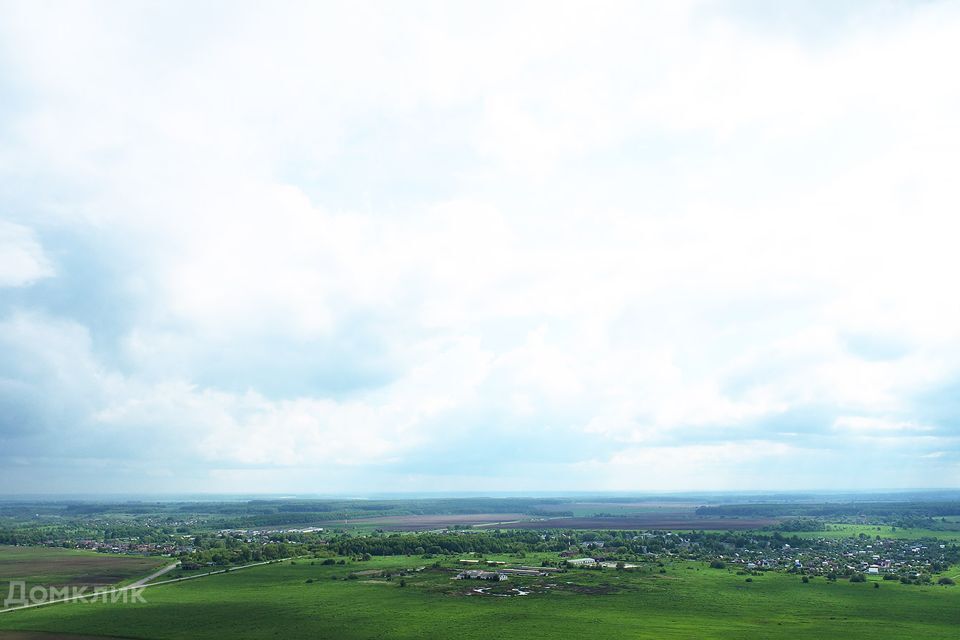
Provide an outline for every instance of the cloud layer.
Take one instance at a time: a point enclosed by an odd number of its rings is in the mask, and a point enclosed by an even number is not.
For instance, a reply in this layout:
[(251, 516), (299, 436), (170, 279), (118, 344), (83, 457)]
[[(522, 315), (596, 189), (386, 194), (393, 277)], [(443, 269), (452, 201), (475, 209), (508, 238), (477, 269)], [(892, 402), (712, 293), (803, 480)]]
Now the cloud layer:
[(4, 2), (0, 7), (0, 474), (5, 491), (251, 491), (780, 489), (957, 486), (960, 481), (960, 299), (953, 293), (960, 266), (955, 168), (960, 157), (960, 85), (951, 81), (960, 51), (960, 11), (955, 3), (601, 3), (510, 3), (477, 7), (288, 3), (281, 7)]

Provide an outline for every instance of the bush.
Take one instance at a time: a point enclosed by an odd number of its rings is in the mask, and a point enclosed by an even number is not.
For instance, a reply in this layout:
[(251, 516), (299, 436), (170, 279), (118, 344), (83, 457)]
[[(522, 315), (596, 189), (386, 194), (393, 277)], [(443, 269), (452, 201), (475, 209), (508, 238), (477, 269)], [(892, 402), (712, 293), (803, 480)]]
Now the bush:
[(873, 588), (878, 589), (880, 588), (880, 584), (881, 583), (877, 582), (873, 584)]
[(809, 577), (805, 576), (803, 576), (802, 579), (802, 583), (806, 584), (810, 582)]
[(306, 584), (311, 584), (315, 581), (311, 578), (306, 580)]
[(854, 574), (848, 579), (852, 583), (861, 583), (866, 582), (866, 577), (862, 574)]
[(937, 582), (937, 584), (947, 586), (951, 586), (956, 584), (954, 580), (948, 577), (941, 577)]
[(745, 579), (745, 582), (751, 583), (754, 580), (750, 577), (749, 577)]
[(334, 565), (336, 564), (336, 560), (332, 559), (333, 558), (328, 558), (322, 562), (322, 564), (327, 566)]
[(726, 564), (723, 561), (719, 560), (715, 560), (710, 563), (710, 567), (716, 569), (722, 569), (726, 568)]

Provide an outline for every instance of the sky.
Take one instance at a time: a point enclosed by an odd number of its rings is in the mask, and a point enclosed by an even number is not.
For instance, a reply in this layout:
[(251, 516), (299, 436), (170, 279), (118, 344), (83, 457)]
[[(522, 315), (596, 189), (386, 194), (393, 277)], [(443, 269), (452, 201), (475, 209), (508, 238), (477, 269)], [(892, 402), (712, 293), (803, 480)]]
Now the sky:
[(305, 2), (0, 2), (0, 493), (588, 491), (783, 490), (960, 487), (960, 180), (960, 81), (960, 5), (956, 2)]

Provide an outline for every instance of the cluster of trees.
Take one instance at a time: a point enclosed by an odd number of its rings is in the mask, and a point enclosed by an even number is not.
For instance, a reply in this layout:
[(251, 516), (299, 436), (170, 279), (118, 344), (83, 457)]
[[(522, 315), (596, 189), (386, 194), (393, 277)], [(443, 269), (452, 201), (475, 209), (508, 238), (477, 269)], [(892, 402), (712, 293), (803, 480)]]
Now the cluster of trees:
[(539, 532), (525, 531), (511, 531), (509, 532), (483, 532), (464, 534), (421, 533), (415, 534), (383, 534), (361, 537), (338, 536), (330, 541), (329, 549), (339, 555), (360, 556), (364, 554), (385, 556), (406, 555), (433, 555), (475, 553), (483, 554), (504, 553), (517, 553), (529, 551), (563, 551), (569, 544), (557, 538), (550, 539)]
[(117, 526), (136, 521), (152, 525), (166, 524), (176, 529), (187, 527), (211, 529), (254, 528), (273, 526), (302, 525), (375, 515), (416, 515), (502, 513), (522, 513), (534, 515), (573, 515), (570, 511), (557, 510), (558, 506), (567, 502), (561, 499), (537, 498), (451, 498), (443, 499), (366, 500), (264, 500), (197, 502), (164, 501), (160, 502), (126, 501), (0, 501), (0, 526), (53, 521), (75, 524), (103, 523), (109, 521)]
[(57, 546), (71, 547), (75, 545), (75, 540), (90, 538), (99, 540), (102, 536), (102, 530), (96, 528), (75, 526), (14, 526), (0, 528), (0, 545), (11, 545), (36, 546), (53, 544)]
[(780, 531), (795, 532), (811, 532), (826, 531), (826, 526), (822, 520), (815, 518), (811, 518), (803, 517), (801, 518), (791, 518), (783, 521), (771, 529)]
[(184, 566), (193, 565), (198, 567), (211, 565), (224, 566), (236, 565), (275, 560), (289, 557), (302, 553), (301, 547), (283, 543), (268, 542), (264, 544), (247, 542), (227, 537), (225, 538), (204, 538), (200, 540), (200, 545), (192, 552), (180, 554), (180, 559)]

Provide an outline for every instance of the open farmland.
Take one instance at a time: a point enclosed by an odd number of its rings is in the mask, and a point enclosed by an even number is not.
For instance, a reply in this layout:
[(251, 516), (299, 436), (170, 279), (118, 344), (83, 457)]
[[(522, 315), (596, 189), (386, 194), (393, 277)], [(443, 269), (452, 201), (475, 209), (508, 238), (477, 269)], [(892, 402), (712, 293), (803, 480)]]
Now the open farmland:
[(539, 529), (632, 530), (733, 530), (755, 529), (777, 524), (778, 520), (770, 518), (727, 518), (687, 517), (652, 513), (644, 515), (600, 517), (556, 518), (523, 521), (511, 524), (510, 528)]
[[(102, 637), (94, 636), (41, 632), (24, 631), (20, 632), (6, 631), (0, 631), (0, 640), (103, 640)], [(120, 638), (114, 638), (111, 640), (124, 640)]]
[(146, 604), (65, 604), (1, 615), (0, 628), (163, 640), (278, 637), (289, 638), (488, 638), (493, 629), (502, 638), (615, 637), (648, 638), (873, 638), (880, 627), (889, 636), (954, 640), (960, 620), (960, 589), (934, 586), (920, 587), (869, 580), (864, 584), (818, 578), (805, 585), (798, 576), (770, 572), (747, 582), (733, 570), (710, 569), (705, 563), (677, 560), (635, 571), (572, 569), (565, 573), (536, 577), (515, 576), (491, 588), (477, 580), (452, 580), (461, 569), (452, 558), (419, 570), (424, 562), (418, 558), (375, 558), (363, 563), (346, 558), (346, 565), (325, 566), (307, 561), (269, 565), (146, 590)]
[(7, 595), (9, 581), (24, 581), (29, 585), (38, 585), (47, 587), (112, 585), (145, 575), (162, 565), (170, 562), (167, 558), (117, 555), (58, 548), (0, 546), (0, 598)]
[(754, 529), (777, 524), (779, 520), (775, 518), (747, 518), (696, 516), (692, 510), (666, 509), (634, 513), (627, 515), (582, 516), (573, 517), (565, 516), (548, 517), (514, 513), (463, 514), (443, 515), (402, 515), (346, 519), (330, 523), (336, 525), (346, 525), (363, 528), (377, 528), (394, 531), (423, 531), (461, 527), (529, 529), (635, 530), (670, 529), (680, 530), (701, 529), (705, 530)]
[(588, 517), (621, 516), (651, 514), (693, 516), (700, 503), (692, 502), (666, 501), (601, 501), (566, 501), (536, 505), (538, 511), (549, 514), (554, 512), (558, 515), (571, 515), (575, 517)]
[(481, 526), (494, 526), (498, 525), (515, 527), (531, 520), (531, 516), (519, 513), (484, 513), (486, 514), (414, 515), (402, 515), (365, 518), (354, 518), (336, 521), (332, 524), (340, 524), (373, 527), (401, 531), (421, 531), (456, 527)]

